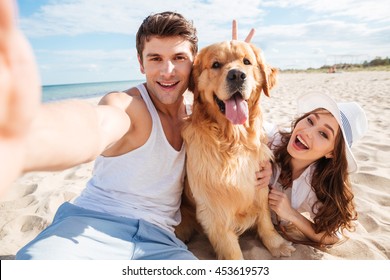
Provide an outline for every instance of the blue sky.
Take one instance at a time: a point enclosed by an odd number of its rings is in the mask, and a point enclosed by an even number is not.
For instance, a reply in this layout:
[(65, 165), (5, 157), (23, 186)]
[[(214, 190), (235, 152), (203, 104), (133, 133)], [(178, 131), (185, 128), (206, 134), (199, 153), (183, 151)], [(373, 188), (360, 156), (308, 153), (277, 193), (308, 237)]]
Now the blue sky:
[(239, 38), (243, 39), (253, 26), (257, 31), (252, 43), (263, 49), (268, 64), (282, 69), (293, 68), (302, 69), (343, 62), (359, 63), (379, 56), (384, 57), (390, 56), (390, 0), (251, 0), (230, 1), (224, 0), (145, 0), (141, 1), (129, 0), (17, 0), (19, 8), (19, 25), (28, 38), (35, 52), (43, 84), (59, 84), (143, 79), (136, 57), (135, 42), (135, 34), (140, 24), (145, 17), (152, 13), (170, 10), (178, 12), (193, 21), (198, 30), (199, 46), (202, 47), (215, 42), (231, 39), (231, 20), (237, 18), (239, 25)]

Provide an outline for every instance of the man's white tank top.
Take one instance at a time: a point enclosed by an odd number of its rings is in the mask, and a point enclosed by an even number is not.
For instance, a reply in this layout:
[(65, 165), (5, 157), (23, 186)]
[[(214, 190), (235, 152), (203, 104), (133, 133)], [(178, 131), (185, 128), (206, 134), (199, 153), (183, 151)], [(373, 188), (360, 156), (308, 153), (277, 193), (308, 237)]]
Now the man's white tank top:
[(137, 87), (152, 117), (152, 131), (146, 143), (142, 146), (128, 153), (114, 157), (108, 157), (100, 156), (96, 159), (92, 178), (88, 182), (86, 187), (74, 203), (78, 206), (88, 209), (136, 219), (142, 219), (159, 226), (173, 233), (173, 227), (180, 222), (180, 213), (179, 209), (183, 184), (184, 174), (185, 154), (184, 143), (180, 151), (176, 151), (167, 140), (157, 111), (148, 94), (145, 86), (142, 84)]

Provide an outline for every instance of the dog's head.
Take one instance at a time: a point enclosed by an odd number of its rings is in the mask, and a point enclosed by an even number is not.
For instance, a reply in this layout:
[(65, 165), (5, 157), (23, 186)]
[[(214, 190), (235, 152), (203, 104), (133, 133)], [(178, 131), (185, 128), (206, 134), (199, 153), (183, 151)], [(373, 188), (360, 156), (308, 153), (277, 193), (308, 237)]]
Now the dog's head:
[(248, 43), (232, 40), (234, 41), (217, 43), (204, 48), (200, 51), (195, 60), (192, 72), (189, 88), (194, 94), (194, 107), (197, 103), (202, 105), (208, 114), (218, 119), (222, 116), (233, 124), (244, 124), (249, 117), (252, 106), (258, 106), (260, 95), (262, 91), (269, 97), (269, 91), (275, 84), (277, 70), (265, 64), (261, 50)]

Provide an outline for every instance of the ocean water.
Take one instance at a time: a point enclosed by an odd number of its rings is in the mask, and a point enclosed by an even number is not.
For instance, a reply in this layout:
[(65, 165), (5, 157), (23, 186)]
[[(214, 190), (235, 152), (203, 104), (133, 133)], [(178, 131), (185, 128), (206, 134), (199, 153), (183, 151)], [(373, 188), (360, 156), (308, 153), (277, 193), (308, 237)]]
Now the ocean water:
[(46, 103), (65, 99), (82, 98), (91, 98), (101, 96), (109, 92), (114, 91), (118, 91), (125, 90), (132, 87), (144, 82), (143, 80), (131, 80), (127, 81), (100, 82), (92, 83), (67, 84), (61, 85), (47, 85), (42, 87), (42, 102)]

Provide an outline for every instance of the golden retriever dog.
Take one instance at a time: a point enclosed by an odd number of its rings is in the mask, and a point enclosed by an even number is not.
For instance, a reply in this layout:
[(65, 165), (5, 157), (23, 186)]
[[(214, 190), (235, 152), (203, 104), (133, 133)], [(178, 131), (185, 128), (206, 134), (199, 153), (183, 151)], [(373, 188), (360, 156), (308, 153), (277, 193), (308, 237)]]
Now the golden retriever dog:
[(187, 149), (186, 174), (186, 181), (183, 194), (182, 209), (182, 222), (176, 229), (177, 237), (188, 242), (194, 228), (196, 228), (195, 217), (208, 237), (219, 259), (244, 259), (238, 241), (239, 235), (249, 228), (256, 228), (263, 243), (273, 256), (290, 256), (295, 249), (290, 243), (281, 237), (272, 224), (268, 202), (268, 188), (259, 189), (255, 187), (255, 173), (259, 168), (259, 162), (272, 159), (272, 154), (266, 144), (265, 135), (262, 128), (262, 117), (260, 103), (261, 91), (269, 97), (269, 91), (276, 82), (276, 69), (265, 64), (260, 50), (251, 44), (233, 40), (229, 42), (217, 43), (202, 49), (195, 60), (189, 89), (194, 93), (193, 114), (183, 126), (182, 135)]

